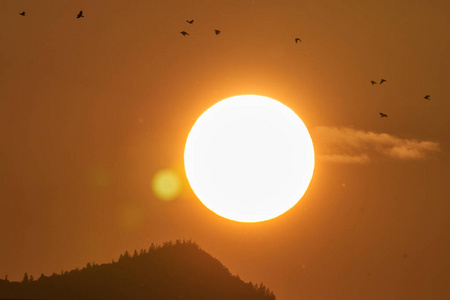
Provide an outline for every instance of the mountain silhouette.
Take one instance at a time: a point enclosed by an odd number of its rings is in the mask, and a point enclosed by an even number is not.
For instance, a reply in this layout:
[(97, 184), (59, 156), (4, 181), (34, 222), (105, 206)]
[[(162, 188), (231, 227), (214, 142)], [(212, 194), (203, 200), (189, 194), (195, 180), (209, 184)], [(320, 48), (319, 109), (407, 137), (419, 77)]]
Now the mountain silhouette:
[(222, 300), (275, 300), (274, 294), (262, 284), (245, 283), (236, 275), (232, 275), (222, 263), (203, 250), (196, 244), (190, 241), (182, 241), (178, 240), (174, 243), (168, 242), (158, 246), (153, 245), (147, 250), (142, 249), (139, 253), (135, 250), (133, 256), (126, 252), (120, 256), (118, 261), (107, 264), (88, 263), (82, 270), (77, 269), (47, 276), (42, 274), (40, 278), (35, 280), (25, 272), (22, 282), (10, 282), (6, 279), (0, 281), (0, 299), (136, 299), (147, 299), (170, 300), (174, 299), (201, 300), (211, 299)]

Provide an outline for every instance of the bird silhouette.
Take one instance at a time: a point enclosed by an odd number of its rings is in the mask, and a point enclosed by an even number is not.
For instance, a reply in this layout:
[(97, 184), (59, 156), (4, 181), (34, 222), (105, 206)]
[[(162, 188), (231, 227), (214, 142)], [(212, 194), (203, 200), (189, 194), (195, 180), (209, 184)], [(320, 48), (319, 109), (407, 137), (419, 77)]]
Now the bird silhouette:
[(189, 35), (187, 32), (183, 31), (181, 32), (180, 33), (184, 36)]
[(192, 24), (193, 24), (194, 20), (194, 19), (190, 20), (186, 20), (187, 23)]
[(295, 38), (295, 43), (302, 42), (300, 38)]
[(430, 100), (430, 95), (427, 95), (423, 97), (425, 98), (423, 99)]
[(22, 12), (18, 14), (22, 15), (20, 16), (25, 16), (25, 11)]
[(218, 35), (222, 32), (221, 31), (216, 29), (215, 32), (216, 35)]
[(376, 83), (376, 82), (372, 80), (371, 83), (373, 85), (377, 84)]
[(84, 17), (83, 12), (81, 9), (77, 16), (77, 18), (79, 18)]
[(388, 117), (388, 115), (380, 112), (379, 115), (380, 113), (381, 118), (386, 117)]
[(386, 82), (386, 80), (385, 79), (381, 79), (380, 84), (383, 84), (381, 83)]

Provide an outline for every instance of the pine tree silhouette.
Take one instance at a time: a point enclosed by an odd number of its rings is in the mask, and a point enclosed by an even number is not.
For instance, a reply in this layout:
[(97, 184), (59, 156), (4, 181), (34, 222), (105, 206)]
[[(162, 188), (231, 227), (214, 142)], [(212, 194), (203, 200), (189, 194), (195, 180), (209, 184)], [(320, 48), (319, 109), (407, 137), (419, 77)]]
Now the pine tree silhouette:
[(22, 283), (28, 283), (29, 279), (27, 272), (26, 273), (25, 271), (24, 276), (22, 280)]
[(116, 300), (129, 299), (138, 300), (142, 299), (153, 300), (185, 299), (190, 300), (229, 300), (275, 300), (275, 296), (263, 283), (257, 284), (243, 282), (237, 275), (232, 275), (228, 269), (219, 261), (204, 251), (196, 244), (190, 241), (178, 240), (174, 242), (167, 242), (162, 245), (151, 245), (148, 252), (143, 251), (138, 255), (136, 249), (132, 258), (127, 250), (121, 255), (116, 263), (101, 264), (87, 263), (85, 268), (62, 272), (58, 274), (54, 273), (50, 276), (41, 275), (37, 281), (33, 281), (32, 277), (25, 273), (22, 283), (15, 282), (9, 283), (0, 279), (0, 299), (45, 299), (64, 300), (87, 299), (95, 300), (100, 299)]

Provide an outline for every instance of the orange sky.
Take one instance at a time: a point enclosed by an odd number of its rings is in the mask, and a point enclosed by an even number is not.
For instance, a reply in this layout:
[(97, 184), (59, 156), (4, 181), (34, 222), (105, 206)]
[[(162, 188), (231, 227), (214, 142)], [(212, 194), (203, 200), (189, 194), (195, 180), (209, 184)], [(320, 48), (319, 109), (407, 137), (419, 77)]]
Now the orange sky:
[[(2, 1), (0, 7), (0, 276), (19, 281), (25, 271), (36, 276), (84, 266), (88, 261), (102, 263), (117, 259), (120, 253), (179, 238), (192, 239), (246, 281), (263, 282), (282, 300), (311, 299), (449, 299), (450, 251), (449, 153), (450, 35), (450, 2), (443, 0), (392, 1), (388, 0), (352, 1), (110, 1)], [(244, 224), (226, 220), (209, 211), (196, 199), (185, 178), (183, 164), (184, 145), (189, 130), (202, 112), (221, 99), (242, 94), (257, 94), (277, 99), (292, 108), (309, 128), (316, 150), (316, 167), (311, 184), (302, 200), (288, 212), (275, 220), (254, 224)], [(184, 181), (181, 195), (169, 203), (157, 199), (151, 189), (151, 177), (162, 168), (173, 168)], [(383, 78), (388, 82), (371, 86), (370, 81)], [(85, 18), (74, 18), (82, 8)], [(195, 19), (194, 25), (186, 24), (185, 19)], [(301, 37), (302, 43), (294, 44), (295, 37)], [(381, 120), (379, 111), (390, 116)], [(214, 33), (215, 28), (223, 31), (218, 37)], [(184, 30), (191, 35), (184, 37), (179, 32)], [(431, 101), (423, 99), (426, 94), (431, 94)]]

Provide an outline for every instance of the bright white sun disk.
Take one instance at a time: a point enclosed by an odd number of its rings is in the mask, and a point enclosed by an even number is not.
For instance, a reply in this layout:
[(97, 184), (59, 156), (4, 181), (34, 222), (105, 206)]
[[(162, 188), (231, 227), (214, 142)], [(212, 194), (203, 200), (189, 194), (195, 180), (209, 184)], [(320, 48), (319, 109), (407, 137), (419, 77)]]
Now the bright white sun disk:
[(217, 103), (200, 116), (191, 130), (187, 139), (184, 156), (187, 178), (194, 192), (204, 205), (217, 214), (231, 220), (243, 222), (259, 222), (279, 216), (294, 206), (304, 194), (312, 177), (314, 166), (314, 151), (312, 141), (306, 127), (300, 119), (291, 109), (277, 101), (266, 97), (251, 95), (244, 95), (226, 99)]

